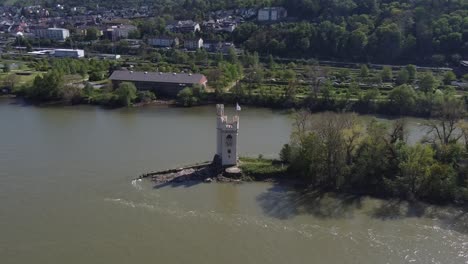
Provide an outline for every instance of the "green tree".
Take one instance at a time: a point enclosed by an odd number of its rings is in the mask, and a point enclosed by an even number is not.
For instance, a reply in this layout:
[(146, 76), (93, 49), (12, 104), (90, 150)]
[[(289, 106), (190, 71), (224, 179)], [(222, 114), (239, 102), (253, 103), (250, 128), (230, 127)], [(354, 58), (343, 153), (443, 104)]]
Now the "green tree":
[(423, 182), (419, 191), (419, 196), (426, 199), (437, 202), (442, 202), (448, 201), (454, 198), (457, 189), (456, 182), (456, 171), (452, 165), (448, 164), (444, 164), (437, 162), (432, 165), (430, 169), (430, 174), (426, 176)]
[(452, 72), (454, 71), (447, 71), (444, 75), (444, 76), (443, 80), (444, 84), (449, 85), (454, 81), (456, 80), (456, 75)]
[(269, 55), (268, 60), (268, 68), (270, 69), (274, 69), (276, 67), (276, 63), (272, 55)]
[(438, 85), (438, 83), (436, 79), (433, 75), (432, 72), (426, 72), (428, 73), (424, 73), (420, 79), (419, 84), (419, 86), (420, 90), (426, 93), (432, 93), (434, 90)]
[(416, 98), (416, 94), (412, 87), (408, 85), (402, 85), (394, 88), (389, 94), (390, 110), (395, 113), (402, 115), (406, 115), (411, 114), (414, 110), (415, 102)]
[(13, 73), (11, 73), (4, 77), (3, 82), (4, 86), (5, 86), (11, 89), (13, 91), (18, 83), (19, 79), (17, 75)]
[(408, 83), (410, 79), (410, 75), (406, 68), (401, 68), (399, 72), (398, 73), (396, 80), (397, 85), (400, 85)]
[(434, 103), (431, 115), (432, 115), (433, 119), (427, 120), (424, 125), (427, 127), (428, 140), (432, 143), (438, 145), (448, 145), (458, 141), (461, 137), (458, 131), (457, 123), (464, 117), (466, 110), (464, 101), (458, 98), (452, 93), (447, 92), (434, 98)]
[(87, 81), (83, 89), (84, 96), (85, 95), (89, 97), (94, 93), (94, 88), (92, 84), (88, 82)]
[(130, 82), (124, 82), (120, 83), (118, 88), (114, 91), (117, 96), (119, 104), (125, 106), (131, 106), (137, 97), (137, 90), (134, 84)]
[(407, 71), (409, 75), (409, 79), (412, 81), (414, 81), (417, 77), (417, 69), (415, 65), (410, 65), (412, 64), (408, 65), (405, 68)]
[(105, 75), (104, 72), (96, 71), (92, 71), (89, 75), (89, 81), (100, 81), (105, 79)]
[(136, 30), (130, 31), (128, 34), (128, 38), (131, 39), (139, 39), (141, 38), (141, 34), (139, 30), (137, 28)]
[(137, 92), (137, 101), (141, 103), (148, 103), (153, 101), (156, 100), (156, 97), (154, 93), (150, 91), (141, 91)]
[(393, 77), (392, 68), (388, 66), (384, 66), (381, 72), (381, 77), (383, 81), (387, 82), (391, 82), (393, 79)]
[(358, 103), (364, 109), (369, 113), (373, 113), (377, 110), (378, 102), (378, 98), (380, 94), (380, 93), (379, 89), (375, 88), (371, 89), (369, 89), (364, 92), (359, 94)]
[(401, 161), (399, 166), (400, 174), (397, 179), (403, 191), (414, 195), (419, 194), (423, 185), (426, 180), (431, 174), (431, 168), (434, 163), (434, 152), (430, 146), (418, 144), (414, 146), (405, 145), (401, 150), (400, 157)]
[(236, 64), (240, 61), (238, 61), (238, 57), (237, 53), (235, 49), (231, 47), (230, 49), (229, 47), (228, 54), (228, 61), (233, 64)]
[(289, 164), (291, 161), (292, 150), (290, 145), (289, 144), (285, 144), (281, 150), (279, 156), (280, 156), (280, 160), (284, 163)]
[(91, 27), (87, 29), (86, 32), (85, 40), (92, 41), (97, 40), (99, 36), (99, 32), (97, 28), (93, 27)]
[(359, 29), (357, 29), (352, 32), (350, 36), (349, 43), (349, 49), (352, 54), (357, 57), (360, 57), (363, 53), (368, 43), (368, 38), (366, 34), (363, 30)]
[(363, 139), (361, 144), (359, 144), (356, 151), (357, 155), (356, 155), (353, 167), (353, 175), (349, 178), (349, 183), (354, 189), (362, 191), (363, 190), (370, 191), (374, 190), (375, 192), (380, 194), (385, 193), (385, 187), (383, 183), (384, 179), (392, 169), (389, 160), (389, 153), (391, 153), (386, 136), (388, 129), (384, 124), (378, 122), (374, 119), (368, 124), (365, 137)]
[(11, 67), (9, 63), (4, 63), (3, 68), (3, 72), (6, 73), (10, 72), (11, 71)]
[(359, 76), (362, 78), (367, 78), (369, 74), (369, 70), (367, 66), (364, 63), (362, 66), (361, 64), (360, 72)]
[(195, 97), (191, 88), (187, 87), (180, 91), (177, 96), (178, 102), (182, 105), (186, 107), (189, 107), (193, 105), (197, 102), (197, 98)]
[(41, 75), (36, 76), (31, 87), (30, 88), (27, 94), (27, 96), (31, 99), (39, 101), (47, 101), (60, 100), (62, 96), (62, 92), (64, 87), (63, 73), (57, 70), (53, 70)]

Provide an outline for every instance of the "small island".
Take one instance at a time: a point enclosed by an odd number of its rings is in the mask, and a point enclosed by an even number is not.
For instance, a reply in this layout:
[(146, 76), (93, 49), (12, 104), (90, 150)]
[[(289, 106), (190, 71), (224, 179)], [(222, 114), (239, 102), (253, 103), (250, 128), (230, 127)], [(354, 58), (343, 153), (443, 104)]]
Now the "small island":
[[(224, 114), (224, 104), (217, 104), (217, 135), (216, 139), (217, 145), (217, 150), (214, 156), (213, 161), (187, 166), (180, 168), (154, 172), (142, 174), (139, 178), (151, 178), (157, 185), (166, 184), (175, 184), (189, 181), (220, 182), (236, 182), (258, 180), (273, 180), (285, 175), (287, 167), (280, 162), (276, 162), (259, 157), (258, 159), (250, 158), (239, 158), (238, 153), (239, 116), (235, 115), (231, 120)], [(241, 107), (237, 105), (237, 113)]]
[(467, 144), (463, 145), (458, 142), (465, 142), (468, 137), (468, 125), (463, 119), (463, 102), (448, 96), (438, 104), (441, 119), (429, 121), (424, 125), (427, 129), (427, 138), (416, 144), (407, 143), (405, 120), (398, 120), (391, 128), (374, 120), (364, 125), (355, 114), (343, 114), (330, 113), (324, 114), (320, 120), (312, 120), (310, 112), (304, 110), (296, 113), (290, 143), (283, 146), (279, 155), (279, 160), (264, 159), (261, 155), (257, 158), (239, 158), (238, 151), (239, 115), (229, 119), (224, 113), (224, 104), (217, 105), (217, 150), (212, 161), (175, 169), (143, 174), (140, 178), (151, 178), (157, 186), (176, 185), (194, 181), (203, 182), (226, 182), (271, 181), (291, 184), (316, 191), (369, 195), (382, 198), (394, 198), (423, 201), (431, 203), (452, 203), (465, 206), (468, 202), (467, 173)]

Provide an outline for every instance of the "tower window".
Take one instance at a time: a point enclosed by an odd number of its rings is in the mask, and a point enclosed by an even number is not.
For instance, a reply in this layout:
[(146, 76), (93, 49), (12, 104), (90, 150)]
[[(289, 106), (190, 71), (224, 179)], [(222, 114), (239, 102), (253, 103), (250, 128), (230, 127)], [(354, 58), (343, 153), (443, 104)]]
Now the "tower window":
[(226, 145), (228, 146), (232, 146), (233, 142), (232, 143), (233, 139), (232, 135), (228, 135), (226, 138)]

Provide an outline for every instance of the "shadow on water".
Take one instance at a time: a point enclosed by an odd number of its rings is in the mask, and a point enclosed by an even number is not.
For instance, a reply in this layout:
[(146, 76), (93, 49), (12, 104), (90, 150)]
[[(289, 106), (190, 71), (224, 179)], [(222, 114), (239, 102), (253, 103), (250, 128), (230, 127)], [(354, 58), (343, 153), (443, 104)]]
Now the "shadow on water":
[(446, 229), (468, 234), (468, 208), (455, 207), (451, 206), (437, 206), (415, 201), (409, 201), (393, 199), (387, 200), (376, 199), (364, 196), (348, 194), (341, 194), (331, 193), (303, 188), (286, 187), (280, 184), (275, 184), (266, 191), (257, 196), (257, 201), (266, 215), (272, 217), (283, 220), (290, 219), (300, 215), (311, 215), (319, 219), (351, 219), (355, 217), (355, 214), (363, 214), (368, 215), (371, 219), (375, 219), (383, 221), (399, 220), (413, 218), (423, 218), (435, 220), (440, 227)]
[(430, 205), (421, 202), (415, 201), (409, 201), (390, 199), (392, 200), (382, 201), (380, 205), (371, 210), (370, 215), (374, 218), (384, 220), (399, 219), (407, 217), (423, 217), (427, 216), (427, 212)]
[(171, 188), (188, 188), (193, 187), (202, 183), (204, 182), (198, 180), (194, 180), (192, 181), (185, 181), (181, 182), (171, 181), (168, 182), (155, 184), (153, 187), (153, 189), (161, 189), (170, 187)]
[(302, 214), (309, 214), (319, 218), (352, 218), (355, 210), (362, 208), (362, 196), (352, 195), (340, 195), (327, 193), (319, 191), (301, 188), (286, 188), (283, 186), (275, 185), (268, 190), (257, 197), (257, 201), (260, 205), (266, 215), (280, 219), (289, 219)]
[(442, 228), (456, 231), (461, 233), (468, 234), (468, 207), (437, 206), (426, 204), (422, 202), (414, 201), (392, 200), (388, 200), (386, 201), (381, 201), (381, 203), (370, 211), (370, 216), (373, 218), (383, 220), (394, 220), (408, 218), (424, 218), (436, 220), (440, 226)]

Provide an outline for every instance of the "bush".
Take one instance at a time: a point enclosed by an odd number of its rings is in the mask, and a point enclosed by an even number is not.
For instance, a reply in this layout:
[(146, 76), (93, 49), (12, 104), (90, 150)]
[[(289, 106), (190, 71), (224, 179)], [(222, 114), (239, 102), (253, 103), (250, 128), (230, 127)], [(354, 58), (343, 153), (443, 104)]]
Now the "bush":
[(137, 94), (137, 102), (143, 103), (147, 103), (156, 100), (156, 97), (154, 93), (150, 91), (139, 91)]
[(284, 163), (290, 163), (291, 159), (291, 154), (292, 150), (289, 144), (285, 144), (281, 150), (279, 156), (280, 154), (280, 160)]
[(115, 93), (117, 96), (119, 104), (123, 106), (129, 106), (134, 102), (137, 97), (136, 92), (137, 94), (137, 90), (134, 84), (129, 82), (122, 82), (116, 90)]
[(116, 95), (112, 93), (101, 93), (91, 98), (90, 103), (93, 104), (107, 106), (115, 106), (117, 103), (118, 99), (117, 95)]
[(275, 165), (273, 160), (266, 159), (262, 158), (261, 159), (249, 158), (240, 158), (241, 163), (240, 167), (244, 175), (253, 177), (258, 178), (271, 178), (284, 176), (288, 167), (280, 165)]
[(194, 96), (193, 90), (191, 88), (187, 87), (180, 91), (177, 96), (177, 100), (179, 104), (185, 107), (189, 107), (194, 105), (198, 102), (198, 98)]
[(89, 75), (89, 81), (100, 81), (105, 79), (105, 74), (102, 72), (91, 72)]

